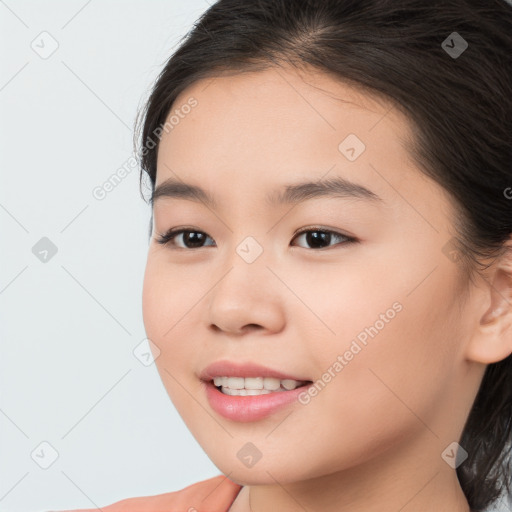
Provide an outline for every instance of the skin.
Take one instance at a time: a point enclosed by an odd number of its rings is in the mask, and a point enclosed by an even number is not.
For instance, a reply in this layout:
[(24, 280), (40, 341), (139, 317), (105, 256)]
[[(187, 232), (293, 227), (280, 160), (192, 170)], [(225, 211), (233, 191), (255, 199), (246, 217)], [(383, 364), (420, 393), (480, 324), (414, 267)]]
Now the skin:
[[(198, 81), (182, 92), (173, 106), (173, 111), (193, 96), (199, 103), (170, 131), (162, 135), (158, 153), (157, 186), (171, 177), (202, 187), (216, 198), (219, 206), (214, 211), (201, 202), (182, 198), (158, 197), (153, 206), (154, 221), (144, 281), (143, 314), (147, 335), (160, 350), (156, 363), (167, 392), (193, 435), (217, 467), (230, 479), (244, 486), (229, 511), (416, 512), (467, 512), (469, 508), (452, 467), (440, 456), (450, 443), (458, 441), (487, 364), (506, 358), (512, 351), (511, 314), (512, 265), (509, 257), (470, 284), (442, 249), (453, 236), (454, 201), (440, 186), (422, 174), (407, 152), (412, 133), (408, 120), (391, 105), (321, 73), (283, 67)], [(295, 402), (261, 421), (242, 423), (225, 419), (211, 409), (198, 374), (209, 364), (220, 359), (257, 363), (317, 381), (350, 346), (353, 339), (397, 302), (403, 307), (306, 406)], [(265, 196), (292, 182), (341, 176), (367, 187), (383, 200), (375, 202), (351, 198), (313, 198), (294, 205), (267, 206)], [(187, 249), (181, 235), (175, 241), (177, 246), (157, 244), (157, 237), (175, 226), (208, 234), (204, 247)], [(310, 246), (305, 236), (294, 237), (295, 230), (317, 226), (358, 239), (350, 245), (334, 236), (323, 250)], [(349, 161), (337, 148), (348, 134), (355, 134), (367, 147), (355, 161)], [(237, 254), (236, 247), (249, 235), (255, 238), (264, 252), (250, 265)], [(236, 454), (249, 441), (263, 454), (253, 467), (247, 468)]]

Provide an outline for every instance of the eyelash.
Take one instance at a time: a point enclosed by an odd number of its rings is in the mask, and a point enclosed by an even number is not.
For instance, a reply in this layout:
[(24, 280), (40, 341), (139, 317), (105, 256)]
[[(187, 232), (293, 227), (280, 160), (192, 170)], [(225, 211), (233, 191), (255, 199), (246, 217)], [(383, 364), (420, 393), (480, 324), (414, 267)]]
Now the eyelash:
[[(180, 249), (189, 251), (194, 250), (201, 249), (209, 246), (204, 246), (197, 248), (177, 247), (173, 240), (179, 235), (185, 233), (201, 233), (211, 239), (206, 233), (192, 228), (173, 228), (163, 234), (159, 234), (156, 242), (163, 245), (167, 245), (171, 247), (175, 250)], [(337, 245), (345, 245), (357, 242), (357, 239), (337, 232), (319, 227), (313, 226), (295, 232), (292, 240), (301, 235), (312, 232), (321, 233), (325, 233), (333, 235), (337, 237), (345, 239), (345, 241), (340, 244), (336, 244), (320, 248), (309, 248), (312, 250), (324, 250)]]

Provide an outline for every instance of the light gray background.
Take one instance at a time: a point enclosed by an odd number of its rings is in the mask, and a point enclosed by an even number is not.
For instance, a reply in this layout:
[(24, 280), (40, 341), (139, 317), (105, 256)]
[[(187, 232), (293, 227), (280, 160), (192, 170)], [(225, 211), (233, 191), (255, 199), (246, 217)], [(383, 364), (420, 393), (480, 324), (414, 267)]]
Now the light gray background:
[[(173, 48), (209, 4), (202, 0), (184, 2), (172, 1), (10, 1), (0, 2), (1, 65), (0, 76), (0, 168), (3, 176), (0, 192), (0, 227), (2, 235), (0, 274), (1, 339), (0, 466), (0, 510), (12, 512), (101, 506), (131, 496), (168, 492), (219, 473), (187, 430), (165, 392), (154, 365), (146, 367), (131, 352), (145, 337), (141, 311), (141, 291), (148, 241), (149, 208), (139, 195), (137, 170), (133, 168), (123, 181), (100, 202), (91, 193), (127, 162), (132, 153), (132, 129), (136, 111)], [(60, 456), (47, 470), (41, 469), (30, 456), (42, 441), (50, 442)], [(32, 248), (42, 237), (48, 237), (58, 248), (57, 254), (44, 264), (32, 252)], [(37, 38), (45, 30), (60, 44), (54, 54), (44, 60), (30, 47), (34, 38), (41, 51), (51, 48), (49, 39)]]
[[(209, 4), (204, 0), (128, 1), (0, 1), (1, 66), (0, 73), (0, 167), (2, 175), (0, 194), (0, 227), (2, 235), (0, 270), (1, 343), (0, 372), (0, 512), (37, 511), (102, 506), (124, 498), (168, 492), (220, 473), (191, 436), (169, 400), (154, 365), (146, 366), (132, 353), (145, 337), (141, 311), (141, 295), (150, 211), (139, 195), (137, 169), (125, 166), (132, 171), (101, 201), (91, 193), (127, 162), (132, 154), (132, 129), (136, 112), (175, 45)], [(57, 247), (57, 253), (43, 262), (31, 250), (45, 236)], [(47, 470), (39, 466), (51, 461), (52, 451), (41, 442), (49, 442), (59, 456)], [(55, 53), (47, 55), (57, 43)]]

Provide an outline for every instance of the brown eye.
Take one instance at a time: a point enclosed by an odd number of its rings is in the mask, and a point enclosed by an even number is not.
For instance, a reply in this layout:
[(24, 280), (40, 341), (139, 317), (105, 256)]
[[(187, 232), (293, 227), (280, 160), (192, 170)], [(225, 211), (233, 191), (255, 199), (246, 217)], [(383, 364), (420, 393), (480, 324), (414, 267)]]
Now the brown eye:
[(302, 237), (309, 246), (304, 248), (321, 249), (326, 247), (330, 247), (332, 242), (337, 242), (333, 245), (338, 245), (355, 242), (354, 238), (346, 236), (336, 232), (322, 229), (310, 229), (299, 232), (294, 240)]
[(195, 249), (203, 247), (206, 239), (211, 238), (205, 233), (200, 231), (181, 229), (177, 230), (170, 230), (166, 233), (158, 238), (157, 242), (164, 245), (172, 245), (179, 248), (190, 249)]

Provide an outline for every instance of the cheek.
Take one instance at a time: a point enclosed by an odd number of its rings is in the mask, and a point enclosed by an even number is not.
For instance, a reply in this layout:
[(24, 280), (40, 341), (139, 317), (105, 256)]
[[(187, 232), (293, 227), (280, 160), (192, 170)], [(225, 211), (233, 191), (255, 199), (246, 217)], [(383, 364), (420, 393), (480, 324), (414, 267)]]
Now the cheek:
[(450, 368), (439, 342), (435, 339), (438, 333), (436, 328), (430, 330), (413, 308), (404, 301), (404, 309), (372, 338), (369, 334), (366, 345), (357, 341), (359, 348), (352, 344), (351, 360), (345, 360), (340, 371), (338, 356), (343, 356), (351, 344), (350, 340), (339, 344), (330, 343), (317, 352), (324, 354), (318, 364), (322, 369), (316, 382), (319, 391), (306, 402), (296, 415), (297, 423), (304, 432), (315, 432), (314, 439), (310, 439), (310, 451), (325, 454), (322, 458), (311, 458), (310, 464), (318, 463), (318, 472), (331, 471), (363, 462), (391, 448), (409, 436), (416, 434), (432, 437), (429, 427), (438, 432), (435, 420), (435, 412), (449, 386)]
[(204, 293), (204, 286), (196, 284), (198, 280), (185, 278), (179, 270), (171, 272), (168, 265), (162, 259), (161, 255), (153, 255), (149, 253), (144, 278), (142, 298), (143, 321), (147, 337), (159, 348), (160, 352), (155, 362), (165, 387), (173, 402), (179, 399), (183, 384), (187, 387), (199, 385), (199, 381), (191, 376), (191, 365), (197, 356), (197, 347), (194, 347), (192, 337), (199, 324), (192, 318), (199, 311), (193, 306)]
[(158, 345), (157, 340), (162, 334), (162, 325), (166, 315), (166, 308), (167, 300), (164, 296), (164, 292), (161, 281), (159, 278), (160, 274), (156, 265), (149, 254), (145, 270), (142, 295), (142, 308), (143, 320), (147, 336)]
[(165, 254), (160, 251), (150, 251), (145, 270), (142, 297), (142, 308), (144, 325), (149, 338), (166, 342), (173, 337), (173, 332), (179, 327), (181, 322), (192, 309), (192, 305), (198, 300), (201, 286), (197, 284), (197, 279), (190, 279), (183, 275), (183, 271), (177, 267), (173, 269), (165, 260)]
[[(341, 283), (334, 283), (339, 291), (319, 299), (324, 306), (317, 309), (321, 317), (330, 319), (333, 334), (326, 333), (321, 337), (309, 336), (309, 356), (316, 366), (319, 392), (317, 396), (311, 397), (311, 406), (317, 408), (317, 413), (342, 418), (349, 410), (354, 422), (381, 429), (390, 417), (396, 420), (410, 416), (417, 421), (404, 404), (428, 417), (449, 388), (454, 366), (460, 354), (462, 335), (460, 328), (461, 320), (457, 303), (455, 275), (449, 263), (440, 264), (434, 274), (418, 286), (423, 274), (411, 271), (408, 277), (403, 272), (398, 282), (394, 275), (382, 273), (372, 275), (371, 271), (358, 275), (358, 279), (347, 278)], [(371, 286), (372, 278), (378, 278), (378, 285)], [(377, 416), (380, 427), (374, 424)], [(363, 274), (366, 284), (361, 282)]]

